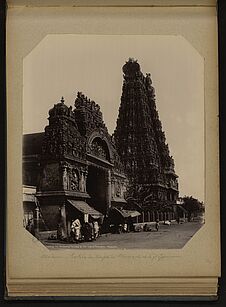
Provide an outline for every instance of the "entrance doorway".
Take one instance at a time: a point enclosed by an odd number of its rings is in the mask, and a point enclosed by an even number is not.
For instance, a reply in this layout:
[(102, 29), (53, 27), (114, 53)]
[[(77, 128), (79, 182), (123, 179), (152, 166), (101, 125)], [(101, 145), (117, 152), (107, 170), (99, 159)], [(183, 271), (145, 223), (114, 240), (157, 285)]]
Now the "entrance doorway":
[(87, 203), (98, 211), (104, 214), (106, 214), (107, 208), (107, 170), (101, 169), (103, 168), (95, 167), (94, 165), (90, 165), (88, 168), (87, 187), (87, 191), (91, 198), (87, 200)]

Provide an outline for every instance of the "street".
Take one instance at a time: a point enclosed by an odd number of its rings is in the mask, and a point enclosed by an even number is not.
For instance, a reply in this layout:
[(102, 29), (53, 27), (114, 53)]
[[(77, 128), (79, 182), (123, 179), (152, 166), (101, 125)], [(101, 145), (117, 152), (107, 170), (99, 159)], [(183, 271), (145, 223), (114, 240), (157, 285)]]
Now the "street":
[(42, 243), (46, 246), (51, 249), (76, 249), (85, 248), (89, 249), (108, 248), (132, 249), (130, 248), (147, 249), (178, 249), (183, 247), (193, 236), (203, 225), (199, 222), (186, 222), (188, 223), (178, 224), (174, 223), (169, 226), (167, 225), (160, 224), (159, 231), (157, 231), (153, 228), (151, 232), (135, 232), (116, 234), (102, 234), (96, 241), (79, 243), (79, 244), (72, 243), (68, 243), (46, 240)]

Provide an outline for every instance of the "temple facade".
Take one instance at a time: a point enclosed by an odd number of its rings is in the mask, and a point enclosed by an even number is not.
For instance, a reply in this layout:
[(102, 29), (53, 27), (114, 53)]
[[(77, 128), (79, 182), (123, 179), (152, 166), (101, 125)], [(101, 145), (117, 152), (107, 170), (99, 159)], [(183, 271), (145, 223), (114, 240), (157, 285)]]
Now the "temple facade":
[[(39, 218), (48, 230), (57, 230), (61, 224), (62, 235), (63, 239), (69, 236), (71, 223), (73, 219), (78, 218), (82, 221), (88, 221), (91, 219), (97, 219), (101, 225), (115, 207), (121, 209), (126, 202), (124, 195), (127, 188), (127, 179), (124, 173), (124, 169), (119, 156), (104, 123), (103, 118), (99, 105), (89, 99), (79, 92), (75, 101), (74, 108), (66, 106), (63, 97), (49, 112), (49, 124), (45, 129), (44, 133), (29, 135), (24, 135), (24, 149), (23, 180), (27, 192), (29, 187), (34, 189), (40, 214)], [(25, 193), (24, 206), (26, 212), (29, 212), (29, 200), (28, 193)]]
[(133, 197), (144, 209), (151, 210), (159, 206), (168, 206), (176, 202), (178, 195), (178, 187), (177, 176), (174, 169), (174, 159), (169, 155), (169, 150), (156, 107), (155, 96), (155, 91), (152, 85), (151, 75), (148, 73), (144, 76), (137, 61), (130, 58), (123, 67), (124, 78), (122, 91), (121, 102), (116, 128), (113, 137), (117, 151), (120, 157), (129, 180), (129, 195)]
[[(108, 225), (115, 222), (120, 223), (130, 218), (135, 222), (143, 222), (154, 221), (158, 218), (163, 219), (167, 216), (159, 216), (159, 212), (164, 211), (166, 207), (175, 203), (178, 196), (178, 189), (177, 176), (174, 169), (174, 159), (169, 155), (169, 150), (156, 108), (155, 95), (150, 74), (144, 76), (137, 61), (130, 59), (123, 67), (124, 78), (120, 108), (115, 131), (112, 137), (108, 132), (99, 105), (78, 91), (73, 107), (66, 105), (63, 98), (49, 110), (49, 122), (43, 133), (39, 133), (24, 135), (23, 153), (24, 219), (25, 227), (29, 219), (33, 218), (39, 231), (44, 230), (60, 230), (60, 237), (64, 239), (69, 237), (72, 220), (77, 218), (84, 222), (97, 219), (101, 225)], [(167, 218), (173, 218), (171, 213)]]

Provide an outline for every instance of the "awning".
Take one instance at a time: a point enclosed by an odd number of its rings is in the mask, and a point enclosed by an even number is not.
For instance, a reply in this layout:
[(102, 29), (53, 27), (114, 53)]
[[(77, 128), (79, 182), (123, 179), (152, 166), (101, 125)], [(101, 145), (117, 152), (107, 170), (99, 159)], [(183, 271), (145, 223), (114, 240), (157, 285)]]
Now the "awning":
[(124, 218), (130, 217), (129, 216), (129, 215), (126, 211), (126, 210), (116, 208), (112, 209), (116, 211)]
[(120, 213), (123, 218), (134, 217), (141, 215), (142, 214), (137, 211), (131, 210), (127, 210), (115, 208), (113, 209)]
[(141, 213), (137, 211), (133, 210), (124, 210), (127, 211), (130, 216), (132, 217), (136, 217), (141, 215)]
[(114, 205), (115, 203), (118, 204), (122, 204), (120, 203), (124, 204), (127, 203), (125, 199), (120, 197), (113, 197), (111, 201)]
[(86, 202), (77, 200), (68, 200), (69, 203), (75, 208), (84, 214), (88, 214), (94, 218), (96, 219), (104, 216), (103, 215), (103, 214), (99, 212), (93, 208), (89, 206)]

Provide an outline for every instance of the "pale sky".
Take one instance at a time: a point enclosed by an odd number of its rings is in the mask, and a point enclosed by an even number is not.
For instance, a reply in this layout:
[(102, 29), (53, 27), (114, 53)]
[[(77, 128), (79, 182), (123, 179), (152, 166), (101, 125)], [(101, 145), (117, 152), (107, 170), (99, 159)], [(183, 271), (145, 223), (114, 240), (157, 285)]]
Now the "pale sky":
[(144, 35), (81, 35), (65, 34), (63, 35), (49, 35), (37, 45), (35, 49), (24, 59), (24, 90), (23, 127), (24, 133), (42, 132), (48, 123), (48, 110), (64, 96), (67, 106), (73, 105), (78, 91), (80, 91), (100, 105), (108, 131), (111, 135), (115, 128), (122, 89), (123, 74), (122, 67), (129, 57), (137, 59), (144, 75), (150, 71), (156, 94), (156, 104), (170, 150), (170, 154), (175, 158), (175, 170), (179, 177), (179, 186), (180, 196), (190, 195), (204, 201), (204, 60), (194, 48), (182, 36)]

